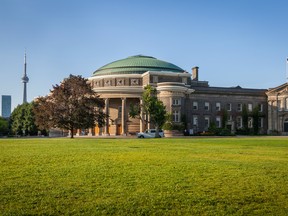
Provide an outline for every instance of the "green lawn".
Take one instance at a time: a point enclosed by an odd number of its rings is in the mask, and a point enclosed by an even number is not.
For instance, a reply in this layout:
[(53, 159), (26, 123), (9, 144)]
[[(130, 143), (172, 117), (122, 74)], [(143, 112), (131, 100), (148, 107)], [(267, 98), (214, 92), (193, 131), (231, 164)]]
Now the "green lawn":
[(256, 138), (219, 138), (147, 139), (22, 139), (0, 139), (0, 215), (152, 215), (283, 215), (288, 215), (288, 138), (260, 137)]

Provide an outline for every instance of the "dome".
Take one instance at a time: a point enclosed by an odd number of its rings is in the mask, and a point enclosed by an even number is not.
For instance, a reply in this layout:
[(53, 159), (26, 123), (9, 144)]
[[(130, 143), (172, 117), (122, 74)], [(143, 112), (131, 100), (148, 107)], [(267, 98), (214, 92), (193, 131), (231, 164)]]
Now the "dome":
[(107, 64), (100, 68), (96, 70), (93, 74), (93, 76), (105, 75), (122, 74), (142, 74), (146, 72), (147, 71), (166, 71), (178, 73), (183, 73), (184, 71), (183, 69), (171, 63), (156, 59), (156, 58), (150, 56), (136, 55)]

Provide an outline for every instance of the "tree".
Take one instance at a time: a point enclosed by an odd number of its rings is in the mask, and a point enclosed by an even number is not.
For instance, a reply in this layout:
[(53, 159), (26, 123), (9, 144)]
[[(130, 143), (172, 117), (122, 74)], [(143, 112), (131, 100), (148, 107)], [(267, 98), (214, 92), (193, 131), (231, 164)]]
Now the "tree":
[[(159, 137), (159, 129), (162, 127), (166, 120), (166, 108), (163, 103), (162, 101), (157, 98), (157, 90), (150, 85), (147, 85), (144, 90), (144, 91), (142, 95), (142, 105), (137, 104), (131, 105), (130, 104), (130, 109), (129, 113), (130, 117), (135, 118), (139, 118), (147, 123), (151, 123), (155, 126), (156, 132), (156, 137)], [(143, 119), (140, 114), (142, 110), (142, 112), (144, 117), (144, 119)]]
[(12, 131), (14, 134), (26, 136), (24, 135), (37, 135), (38, 131), (38, 129), (36, 125), (35, 124), (35, 115), (33, 111), (33, 109), (34, 103), (32, 102), (30, 103), (25, 103), (21, 105), (18, 105), (13, 111), (10, 118), (10, 122)]
[(44, 97), (39, 97), (36, 101), (35, 109), (34, 110), (36, 114), (36, 124), (42, 129), (46, 128), (47, 129), (52, 127), (64, 129), (69, 130), (72, 138), (74, 129), (89, 128), (94, 127), (97, 123), (100, 127), (104, 125), (104, 119), (105, 115), (102, 110), (104, 107), (104, 102), (93, 90), (87, 79), (83, 78), (79, 76), (70, 75), (69, 78), (64, 79), (59, 85), (53, 86), (53, 90), (50, 91), (50, 94)]
[(6, 119), (2, 117), (0, 117), (0, 136), (3, 136), (8, 135), (9, 131), (9, 121)]

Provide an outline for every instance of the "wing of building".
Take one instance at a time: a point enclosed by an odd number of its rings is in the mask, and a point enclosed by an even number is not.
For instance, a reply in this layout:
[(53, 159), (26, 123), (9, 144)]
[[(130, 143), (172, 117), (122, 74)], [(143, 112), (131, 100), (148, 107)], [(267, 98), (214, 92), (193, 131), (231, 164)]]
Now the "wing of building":
[[(283, 134), (288, 134), (288, 99), (287, 83), (276, 88), (270, 89), (249, 89), (238, 86), (229, 88), (225, 87), (213, 87), (209, 86), (208, 82), (199, 80), (199, 67), (194, 67), (190, 73), (171, 63), (154, 58), (150, 56), (137, 55), (109, 63), (96, 70), (89, 79), (94, 91), (98, 94), (105, 100), (105, 112), (110, 117), (107, 117), (105, 126), (101, 128), (97, 127), (84, 130), (78, 130), (76, 135), (85, 134), (96, 136), (121, 135), (132, 135), (154, 127), (148, 123), (146, 126), (142, 120), (129, 117), (129, 106), (137, 104), (141, 105), (141, 98), (145, 85), (151, 85), (157, 89), (157, 97), (163, 101), (168, 113), (171, 113), (175, 124), (180, 124), (184, 117), (186, 130), (194, 134), (201, 133), (208, 130), (209, 126), (213, 123), (216, 127), (223, 127), (223, 110), (226, 114), (225, 127), (229, 129), (232, 133), (243, 130), (244, 124), (249, 128), (253, 128), (257, 123), (260, 134), (265, 134), (277, 131)], [(247, 116), (243, 117), (243, 109), (247, 110)], [(257, 110), (257, 119), (255, 116), (255, 110)]]
[(266, 93), (267, 94), (268, 112), (268, 133), (279, 133), (283, 135), (288, 135), (288, 83), (284, 84), (274, 88), (269, 89)]

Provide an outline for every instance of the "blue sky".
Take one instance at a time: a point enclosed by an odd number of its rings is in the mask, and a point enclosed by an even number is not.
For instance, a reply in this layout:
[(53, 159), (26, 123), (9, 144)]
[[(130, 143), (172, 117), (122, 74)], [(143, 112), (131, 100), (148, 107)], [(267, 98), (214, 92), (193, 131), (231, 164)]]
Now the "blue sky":
[(211, 86), (220, 86), (227, 87), (240, 85), (249, 88), (268, 88), (277, 86), (286, 82), (286, 59), (288, 55), (288, 0), (241, 0), (237, 1), (227, 0), (189, 0), (184, 1), (160, 0), (130, 1), (124, 0), (0, 0), (0, 74), (0, 95), (12, 95), (12, 107), (22, 103), (23, 87), (21, 80), (23, 69), (24, 50), (27, 49), (27, 72), (30, 80), (28, 84), (28, 102), (36, 97), (48, 94), (53, 85), (58, 84), (70, 74), (79, 75), (88, 78), (99, 67), (116, 60), (139, 54), (152, 56), (173, 63), (190, 72), (192, 67), (199, 66), (200, 80), (207, 80)]

